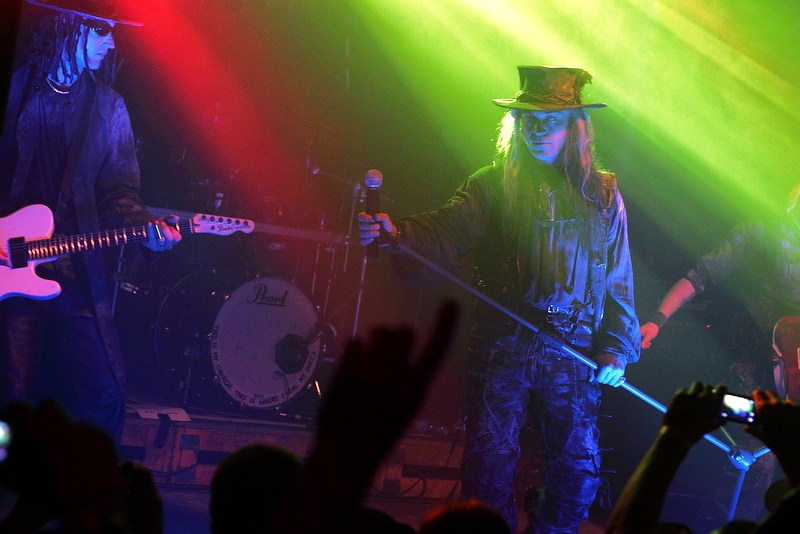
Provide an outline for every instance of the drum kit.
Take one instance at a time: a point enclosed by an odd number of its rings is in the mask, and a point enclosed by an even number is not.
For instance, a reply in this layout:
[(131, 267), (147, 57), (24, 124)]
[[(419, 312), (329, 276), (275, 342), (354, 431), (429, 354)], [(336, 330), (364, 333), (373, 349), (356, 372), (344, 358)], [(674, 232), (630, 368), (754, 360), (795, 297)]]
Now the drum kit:
[[(259, 416), (258, 410), (282, 412), (294, 408), (302, 411), (296, 400), (307, 395), (318, 398), (336, 359), (334, 330), (322, 319), (319, 310), (296, 284), (282, 277), (266, 274), (240, 282), (240, 277), (223, 274), (214, 269), (200, 268), (191, 271), (169, 287), (156, 294), (150, 328), (154, 371), (171, 377), (171, 388), (161, 391), (184, 405), (212, 410), (216, 408)], [(314, 399), (305, 398), (305, 404), (313, 410)]]
[[(114, 308), (132, 393), (141, 393), (156, 400), (211, 412), (234, 413), (255, 418), (314, 418), (338, 359), (340, 329), (345, 332), (357, 318), (340, 306), (331, 312), (328, 304), (343, 292), (343, 301), (353, 302), (353, 290), (360, 292), (343, 274), (358, 271), (347, 264), (362, 255), (361, 246), (352, 247), (346, 234), (255, 221), (254, 233), (220, 253), (213, 251), (220, 242), (216, 238), (205, 253), (197, 254), (204, 243), (194, 244), (181, 253), (185, 243), (151, 263), (127, 257), (123, 246), (118, 265), (114, 295)], [(174, 214), (184, 218), (194, 213), (148, 206), (155, 216)], [(204, 236), (186, 236), (185, 242)], [(355, 211), (362, 195), (351, 206)]]

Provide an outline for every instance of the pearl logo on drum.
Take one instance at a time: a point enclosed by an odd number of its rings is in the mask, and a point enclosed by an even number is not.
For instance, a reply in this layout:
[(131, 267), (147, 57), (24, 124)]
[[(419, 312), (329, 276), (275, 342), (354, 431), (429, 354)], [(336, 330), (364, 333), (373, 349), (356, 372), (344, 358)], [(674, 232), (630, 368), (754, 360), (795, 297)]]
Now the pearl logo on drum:
[(266, 284), (258, 284), (254, 289), (254, 294), (252, 299), (247, 301), (250, 303), (286, 307), (286, 301), (289, 291), (285, 290), (281, 296), (271, 295)]

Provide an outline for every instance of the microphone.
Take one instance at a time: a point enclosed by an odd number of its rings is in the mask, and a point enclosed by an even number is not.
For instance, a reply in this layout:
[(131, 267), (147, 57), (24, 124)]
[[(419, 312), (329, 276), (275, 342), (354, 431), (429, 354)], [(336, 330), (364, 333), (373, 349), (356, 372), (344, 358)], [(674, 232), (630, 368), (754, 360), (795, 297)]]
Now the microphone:
[[(364, 179), (364, 183), (366, 187), (365, 198), (365, 204), (366, 212), (373, 216), (380, 211), (380, 188), (383, 182), (383, 175), (379, 170), (371, 169), (366, 172)], [(379, 249), (378, 237), (367, 246), (367, 255), (370, 257), (377, 257)]]

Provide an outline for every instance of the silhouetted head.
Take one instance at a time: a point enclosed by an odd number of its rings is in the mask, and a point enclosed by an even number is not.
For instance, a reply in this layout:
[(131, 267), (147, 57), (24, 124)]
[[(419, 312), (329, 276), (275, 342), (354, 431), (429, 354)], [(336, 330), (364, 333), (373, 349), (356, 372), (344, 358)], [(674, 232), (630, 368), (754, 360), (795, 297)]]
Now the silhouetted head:
[(221, 463), (214, 474), (210, 489), (210, 503), (211, 533), (216, 534), (235, 532), (256, 532), (263, 531), (269, 518), (277, 506), (296, 481), (303, 466), (301, 460), (291, 452), (279, 447), (261, 444), (245, 446), (234, 452)]

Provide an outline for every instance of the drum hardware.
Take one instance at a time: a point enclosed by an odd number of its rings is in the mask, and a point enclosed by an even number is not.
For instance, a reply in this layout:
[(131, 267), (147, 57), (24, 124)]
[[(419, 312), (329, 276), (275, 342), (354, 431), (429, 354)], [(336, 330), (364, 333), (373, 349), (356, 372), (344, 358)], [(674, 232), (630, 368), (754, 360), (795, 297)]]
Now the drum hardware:
[[(334, 350), (329, 353), (326, 341), (329, 335), (336, 336), (335, 328), (328, 329), (319, 319), (327, 315), (339, 272), (346, 273), (356, 212), (362, 196), (361, 185), (346, 181), (348, 187), (354, 186), (351, 210), (350, 228), (347, 235), (326, 230), (326, 214), (321, 215), (320, 227), (317, 231), (256, 221), (254, 232), (279, 237), (316, 241), (316, 251), (309, 295), (321, 305), (314, 307), (293, 283), (270, 276), (253, 278), (237, 288), (190, 287), (200, 282), (196, 274), (172, 287), (159, 308), (156, 332), (157, 360), (161, 368), (179, 370), (184, 403), (192, 403), (198, 400), (194, 390), (212, 383), (217, 392), (224, 391), (232, 402), (244, 408), (280, 410), (304, 395), (320, 398), (325, 388), (324, 381), (318, 380), (321, 360), (328, 363), (335, 360)], [(148, 211), (157, 216), (172, 214), (183, 216), (181, 211), (147, 206)], [(264, 282), (267, 286), (263, 296), (273, 301), (256, 304), (247, 299), (261, 299), (255, 293)], [(191, 339), (198, 340), (198, 348), (185, 352)], [(204, 361), (204, 351), (211, 352), (211, 362)], [(346, 252), (342, 255), (338, 249), (343, 244)], [(177, 303), (180, 309), (170, 313)], [(329, 259), (325, 259), (323, 252), (329, 252)]]
[[(177, 388), (178, 392), (182, 392), (182, 406), (187, 406), (191, 404), (189, 398), (189, 393), (192, 389), (193, 385), (192, 380), (196, 372), (197, 363), (200, 361), (205, 352), (200, 350), (198, 346), (187, 346), (183, 354), (183, 358), (188, 364), (185, 374), (185, 378), (178, 383)], [(172, 370), (177, 371), (177, 369)]]
[(123, 274), (124, 270), (124, 252), (127, 245), (120, 245), (116, 270), (113, 276), (114, 288), (112, 295), (111, 312), (112, 318), (115, 314), (118, 294), (119, 290), (123, 290), (133, 294), (138, 293), (139, 288), (136, 286), (126, 281)]
[[(336, 278), (336, 259), (337, 261), (336, 247), (330, 247), (329, 253), (328, 275), (325, 284), (325, 291), (322, 299), (321, 312), (321, 316), (326, 316), (328, 308), (331, 291)], [(321, 263), (321, 259), (323, 248), (323, 243), (318, 243), (316, 249), (314, 269), (312, 276), (310, 293), (312, 297), (316, 296), (316, 288), (318, 273), (318, 269)], [(346, 261), (342, 268), (344, 274), (346, 271)]]

